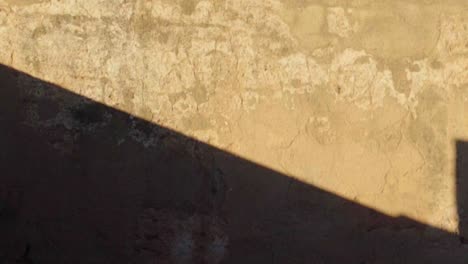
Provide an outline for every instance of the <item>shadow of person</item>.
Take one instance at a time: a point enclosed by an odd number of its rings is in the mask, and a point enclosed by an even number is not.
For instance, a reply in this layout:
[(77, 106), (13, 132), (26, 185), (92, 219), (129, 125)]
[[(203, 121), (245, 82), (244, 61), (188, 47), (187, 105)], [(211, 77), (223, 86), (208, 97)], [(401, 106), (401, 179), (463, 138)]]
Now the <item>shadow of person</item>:
[[(0, 263), (144, 263), (443, 263), (467, 263), (467, 248), (462, 245), (458, 236), (425, 225), (405, 217), (391, 217), (353, 202), (178, 133), (70, 92), (65, 89), (5, 66), (0, 66), (0, 174)], [(463, 181), (459, 178), (459, 201), (466, 199)], [(456, 170), (462, 174), (466, 165), (460, 165)], [(465, 149), (465, 143), (459, 143), (457, 149)]]

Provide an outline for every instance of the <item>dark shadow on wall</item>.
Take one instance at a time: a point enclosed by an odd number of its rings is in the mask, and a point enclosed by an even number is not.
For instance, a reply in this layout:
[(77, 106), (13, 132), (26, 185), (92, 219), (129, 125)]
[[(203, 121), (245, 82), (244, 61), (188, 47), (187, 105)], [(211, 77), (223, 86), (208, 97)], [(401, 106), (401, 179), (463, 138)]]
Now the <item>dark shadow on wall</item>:
[[(391, 217), (301, 182), (165, 128), (95, 102), (5, 66), (0, 66), (0, 263), (271, 263), (466, 263), (468, 250), (458, 236), (438, 230), (404, 217)], [(458, 143), (460, 148), (466, 149), (466, 143)], [(460, 184), (459, 194), (466, 189)], [(464, 165), (457, 169), (463, 173)], [(467, 198), (459, 195), (460, 201)]]
[(456, 141), (456, 179), (457, 195), (456, 193), (458, 210), (459, 226), (459, 231), (460, 243), (468, 245), (468, 142), (462, 141)]

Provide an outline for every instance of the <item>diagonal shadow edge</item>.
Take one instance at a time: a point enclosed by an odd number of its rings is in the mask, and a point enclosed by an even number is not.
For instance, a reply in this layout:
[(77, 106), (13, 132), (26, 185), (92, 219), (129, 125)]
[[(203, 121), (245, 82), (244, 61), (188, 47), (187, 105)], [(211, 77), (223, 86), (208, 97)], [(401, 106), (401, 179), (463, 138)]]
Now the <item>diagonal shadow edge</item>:
[[(406, 217), (392, 217), (284, 175), (176, 132), (104, 105), (3, 65), (0, 68), (0, 120), (1, 124), (0, 145), (3, 149), (0, 158), (1, 177), (0, 186), (0, 234), (4, 239), (0, 243), (0, 261), (23, 261), (51, 263), (146, 263), (149, 259), (167, 263), (261, 263), (265, 262), (294, 263), (393, 263), (397, 261), (416, 263), (438, 263), (449, 260), (453, 263), (463, 263), (467, 250), (456, 235), (430, 227)], [(467, 188), (459, 183), (457, 190), (459, 205), (467, 199), (461, 196)], [(457, 162), (457, 175), (465, 175), (463, 162)], [(461, 149), (466, 149), (466, 143), (457, 143), (457, 157)], [(466, 230), (460, 225), (461, 234)]]

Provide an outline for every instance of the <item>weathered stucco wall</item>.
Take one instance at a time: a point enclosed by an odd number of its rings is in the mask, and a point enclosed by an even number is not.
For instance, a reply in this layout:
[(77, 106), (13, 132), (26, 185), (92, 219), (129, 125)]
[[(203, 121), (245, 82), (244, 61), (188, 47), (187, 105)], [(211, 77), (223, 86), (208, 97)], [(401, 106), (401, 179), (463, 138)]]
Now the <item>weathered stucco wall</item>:
[[(91, 0), (85, 1), (63, 0), (2, 0), (0, 4), (0, 63), (14, 68), (83, 96), (219, 148), (298, 180), (391, 216), (403, 216), (439, 229), (458, 233), (455, 170), (455, 140), (468, 139), (468, 5), (467, 1), (431, 0), (394, 1), (376, 0), (257, 0)], [(60, 110), (44, 118), (39, 110), (25, 103), (31, 124), (38, 129), (62, 122), (69, 129), (73, 129)], [(138, 142), (146, 148), (151, 148), (160, 142), (140, 133), (130, 133), (126, 139)], [(65, 152), (73, 140), (65, 132), (54, 147)]]

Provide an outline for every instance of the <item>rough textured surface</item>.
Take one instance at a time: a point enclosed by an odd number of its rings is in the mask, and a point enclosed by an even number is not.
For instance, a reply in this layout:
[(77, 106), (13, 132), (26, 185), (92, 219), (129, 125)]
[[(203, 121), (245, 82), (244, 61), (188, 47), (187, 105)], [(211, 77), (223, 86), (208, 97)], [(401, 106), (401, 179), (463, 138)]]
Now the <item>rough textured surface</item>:
[[(459, 212), (457, 208), (455, 172), (455, 140), (468, 139), (468, 5), (466, 1), (432, 0), (395, 1), (387, 0), (301, 0), (205, 0), (92, 0), (86, 1), (60, 0), (0, 0), (0, 62), (77, 94), (168, 129), (198, 140), (281, 174), (287, 183), (291, 179), (326, 191), (391, 217), (404, 217), (439, 230), (459, 234)], [(110, 170), (124, 170), (119, 175), (149, 175), (150, 160), (144, 161), (146, 168), (139, 167), (137, 158), (132, 158), (133, 165), (101, 165), (79, 136), (102, 132), (102, 138), (109, 138), (104, 148), (132, 153), (153, 153), (160, 147), (159, 128), (147, 131), (132, 127), (103, 128), (114, 122), (112, 114), (93, 115), (93, 108), (83, 107), (82, 99), (64, 100), (27, 83), (37, 81), (26, 76), (21, 87), (33, 87), (16, 106), (23, 109), (20, 119), (32, 129), (46, 131), (53, 150), (65, 157), (80, 155), (80, 159), (62, 166), (81, 166), (80, 170), (102, 170), (102, 174), (111, 174)], [(248, 254), (270, 250), (277, 253), (269, 261), (281, 260), (282, 243), (277, 244), (273, 234), (241, 232), (233, 238), (232, 226), (242, 226), (244, 219), (231, 215), (241, 203), (242, 197), (224, 195), (200, 198), (214, 208), (221, 208), (229, 214), (196, 209), (153, 208), (149, 206), (128, 222), (143, 223), (154, 217), (162, 217), (164, 224), (137, 224), (140, 236), (135, 243), (143, 247), (160, 248), (175, 263), (205, 262), (214, 263), (229, 259), (226, 247), (236, 241), (273, 241)], [(198, 242), (213, 250), (206, 253), (193, 254), (192, 230), (201, 230), (203, 225), (210, 225), (208, 234)], [(218, 182), (217, 170), (210, 167), (210, 181), (225, 193), (246, 187), (234, 180)], [(176, 238), (177, 245), (147, 244), (142, 229)], [(310, 225), (318, 225), (315, 214), (307, 218), (308, 207), (293, 203), (292, 212), (300, 211)], [(266, 178), (251, 184), (282, 186), (282, 177), (276, 176), (270, 181)], [(16, 193), (6, 184), (0, 194), (14, 201)], [(181, 178), (175, 179), (191, 200), (190, 185)], [(367, 263), (384, 263), (381, 259), (364, 258)], [(141, 203), (141, 198), (137, 193), (129, 202)], [(281, 189), (279, 195), (260, 199), (284, 199)], [(194, 164), (184, 170), (188, 173), (199, 168)], [(122, 177), (121, 188), (129, 184)], [(395, 258), (393, 263), (408, 263)], [(240, 254), (231, 254), (240, 262)], [(126, 126), (137, 125), (123, 121)]]

